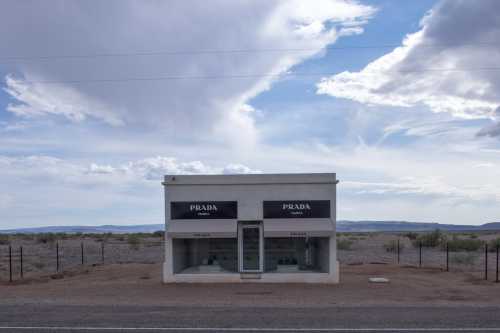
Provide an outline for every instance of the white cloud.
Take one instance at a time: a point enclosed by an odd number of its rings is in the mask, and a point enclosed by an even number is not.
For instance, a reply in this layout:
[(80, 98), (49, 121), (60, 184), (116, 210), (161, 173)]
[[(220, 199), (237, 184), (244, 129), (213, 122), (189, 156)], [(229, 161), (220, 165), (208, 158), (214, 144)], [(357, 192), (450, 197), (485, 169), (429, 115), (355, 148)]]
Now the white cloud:
[(246, 173), (258, 173), (258, 170), (253, 170), (245, 165), (237, 164), (229, 164), (223, 167), (216, 167), (207, 165), (200, 161), (179, 162), (176, 158), (157, 156), (158, 157), (148, 158), (131, 162), (113, 167), (109, 165), (98, 165), (93, 163), (88, 170), (88, 174), (103, 174), (126, 175), (148, 180), (157, 180), (162, 179), (165, 174), (210, 174), (233, 173), (239, 174)]
[(357, 194), (397, 195), (419, 195), (425, 198), (429, 196), (448, 199), (446, 200), (455, 199), (461, 201), (469, 200), (470, 201), (481, 201), (492, 200), (500, 204), (500, 190), (495, 186), (488, 185), (464, 186), (455, 186), (445, 181), (439, 177), (431, 177), (423, 178), (407, 177), (394, 182), (368, 182), (346, 181), (342, 184), (348, 189), (354, 190)]
[[(406, 219), (475, 224), (498, 219), (498, 206), (500, 202), (500, 170), (494, 166), (500, 164), (500, 153), (482, 147), (479, 143), (467, 150), (456, 152), (443, 145), (436, 149), (428, 149), (436, 142), (432, 141), (428, 145), (394, 148), (360, 145), (356, 147), (343, 147), (324, 144), (298, 144), (279, 147), (269, 146), (260, 146), (260, 150), (238, 163), (231, 162), (232, 156), (223, 153), (209, 162), (194, 159), (184, 160), (163, 156), (159, 156), (121, 162), (90, 162), (57, 158), (49, 156), (0, 157), (0, 182), (3, 188), (7, 188), (9, 209), (0, 211), (0, 220), (20, 223), (30, 225), (54, 223), (65, 224), (145, 223), (162, 221), (162, 196), (160, 182), (164, 174), (207, 174), (303, 172), (337, 172), (339, 182), (339, 219)], [(259, 170), (246, 165), (259, 165)]]
[(496, 120), (491, 124), (482, 128), (477, 134), (478, 137), (485, 137), (483, 136), (495, 137), (500, 136), (500, 107), (498, 107), (495, 111), (494, 117), (492, 117)]
[(97, 165), (99, 164), (92, 163), (88, 169), (88, 174), (112, 174), (115, 172), (115, 168), (109, 165)]
[[(50, 4), (33, 3), (28, 14), (23, 5), (15, 1), (8, 2), (0, 13), (0, 54), (27, 56), (62, 55), (62, 59), (23, 60), (9, 67), (15, 74), (7, 77), (7, 91), (15, 101), (7, 110), (21, 116), (61, 115), (77, 123), (92, 117), (113, 125), (126, 125), (130, 128), (148, 128), (176, 140), (198, 138), (229, 143), (236, 142), (246, 145), (255, 143), (258, 136), (251, 114), (245, 112), (248, 100), (270, 87), (276, 75), (288, 71), (291, 67), (320, 52), (327, 45), (336, 41), (339, 35), (360, 33), (364, 24), (376, 11), (353, 0), (320, 0), (313, 2), (274, 0), (270, 1), (216, 1), (194, 5), (183, 1), (137, 3), (133, 1), (107, 1), (98, 3), (76, 2), (69, 5), (64, 1), (56, 1)], [(99, 83), (44, 84), (39, 81), (69, 81), (176, 76), (185, 77), (244, 75), (265, 75), (240, 79), (195, 79)], [(65, 55), (149, 52), (152, 51), (189, 51), (176, 55), (70, 58), (64, 58)], [(249, 52), (217, 53), (189, 53), (190, 50), (250, 50)], [(306, 49), (301, 52), (252, 52), (261, 49)], [(30, 20), (30, 25), (17, 23)]]
[(13, 204), (13, 200), (14, 201), (12, 196), (8, 194), (0, 194), (0, 208), (3, 209), (1, 210), (11, 208), (9, 207)]
[(248, 173), (259, 173), (259, 170), (254, 170), (244, 165), (231, 163), (224, 166), (212, 166), (200, 161), (192, 161), (182, 162), (175, 158), (159, 156), (114, 165), (94, 163), (87, 164), (44, 155), (38, 155), (14, 157), (0, 156), (0, 167), (3, 171), (2, 179), (12, 178), (20, 182), (33, 182), (43, 184), (55, 183), (68, 184), (86, 184), (128, 182), (161, 181), (166, 174), (214, 174), (231, 173), (235, 174)]
[(261, 173), (261, 171), (257, 170), (253, 170), (246, 166), (241, 164), (228, 164), (222, 171), (223, 174), (244, 174), (257, 173)]
[(122, 163), (104, 164), (70, 160), (44, 155), (22, 156), (0, 156), (0, 184), (5, 193), (0, 195), (0, 229), (32, 225), (84, 224), (91, 225), (100, 224), (163, 223), (161, 181), (165, 174), (178, 174), (235, 173), (249, 173), (258, 172), (246, 166), (231, 164), (220, 166), (209, 165), (200, 161), (180, 161), (174, 158), (160, 156)]
[(161, 179), (166, 174), (205, 174), (216, 173), (217, 169), (206, 165), (200, 161), (179, 162), (174, 158), (157, 156), (159, 157), (150, 158), (128, 163), (117, 168), (117, 171), (140, 176), (141, 177), (148, 180), (156, 180)]
[(496, 165), (495, 164), (486, 162), (487, 163), (479, 163), (474, 165), (474, 167), (479, 168), (489, 168), (496, 167)]
[(94, 117), (107, 123), (114, 126), (123, 125), (123, 120), (117, 115), (113, 113), (111, 108), (84, 95), (76, 89), (58, 84), (27, 83), (22, 79), (17, 79), (7, 74), (5, 91), (19, 103), (13, 104), (9, 104), (6, 110), (19, 116), (30, 117), (38, 117), (46, 115), (62, 115), (75, 122), (80, 122), (84, 120), (88, 117)]
[(500, 3), (495, 0), (487, 0), (478, 2), (447, 0), (443, 0), (425, 16), (421, 23), (421, 30), (407, 36), (400, 47), (370, 63), (360, 72), (343, 72), (328, 78), (323, 78), (318, 84), (318, 93), (354, 100), (369, 105), (381, 105), (405, 107), (424, 105), (434, 112), (446, 112), (463, 119), (496, 119), (495, 111), (500, 105), (500, 81), (498, 77), (498, 71), (481, 69), (498, 66), (497, 60), (500, 56), (500, 46), (496, 42), (500, 33), (500, 24), (497, 18), (500, 7)]
[(27, 183), (32, 181), (41, 182), (57, 180), (64, 181), (72, 179), (77, 179), (81, 174), (83, 169), (79, 166), (58, 158), (50, 156), (38, 155), (31, 155), (33, 156), (14, 157), (4, 156), (0, 156), (0, 168), (2, 171), (2, 179), (15, 178), (20, 181), (22, 178)]

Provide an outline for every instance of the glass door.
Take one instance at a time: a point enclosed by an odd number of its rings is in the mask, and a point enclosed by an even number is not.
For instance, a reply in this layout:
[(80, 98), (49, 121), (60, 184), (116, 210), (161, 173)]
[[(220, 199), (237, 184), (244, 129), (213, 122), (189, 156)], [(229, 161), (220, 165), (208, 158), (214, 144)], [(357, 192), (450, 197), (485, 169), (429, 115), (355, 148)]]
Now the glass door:
[(240, 272), (261, 272), (263, 268), (262, 251), (263, 253), (262, 232), (262, 228), (260, 224), (253, 224), (249, 225), (241, 225), (239, 234), (240, 248)]

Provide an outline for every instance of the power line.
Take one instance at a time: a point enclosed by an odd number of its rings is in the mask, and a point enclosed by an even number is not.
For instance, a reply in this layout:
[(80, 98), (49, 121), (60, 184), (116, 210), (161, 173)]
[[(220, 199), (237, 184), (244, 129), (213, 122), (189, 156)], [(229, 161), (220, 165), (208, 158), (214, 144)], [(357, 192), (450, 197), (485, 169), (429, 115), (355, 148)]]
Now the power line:
[[(93, 83), (118, 83), (123, 82), (146, 81), (196, 80), (207, 80), (230, 79), (262, 78), (269, 77), (303, 77), (326, 76), (330, 76), (340, 74), (339, 72), (317, 72), (313, 73), (289, 72), (290, 73), (274, 74), (247, 74), (225, 75), (211, 75), (189, 76), (169, 76), (147, 77), (110, 78), (96, 79), (61, 80), (27, 80), (22, 82), (29, 84), (70, 84)], [(500, 67), (483, 67), (481, 68), (457, 68), (453, 69), (439, 68), (434, 68), (410, 70), (396, 70), (363, 72), (363, 75), (379, 75), (382, 73), (391, 73), (408, 74), (415, 73), (438, 72), (466, 72), (489, 71), (500, 71)]]
[[(171, 56), (186, 55), (235, 54), (258, 53), (302, 52), (311, 51), (334, 50), (332, 51), (351, 50), (376, 49), (383, 49), (401, 47), (401, 44), (383, 44), (379, 45), (359, 45), (337, 46), (326, 46), (322, 48), (278, 48), (256, 49), (241, 49), (197, 50), (180, 50), (140, 52), (120, 52), (104, 53), (88, 54), (44, 55), (8, 56), (0, 57), (0, 61), (14, 62), (18, 61), (51, 60), (64, 59), (78, 59), (97, 58), (120, 57), (155, 56)], [(499, 46), (499, 43), (468, 43), (462, 44), (444, 43), (442, 44), (420, 44), (419, 47), (430, 48), (457, 47)]]

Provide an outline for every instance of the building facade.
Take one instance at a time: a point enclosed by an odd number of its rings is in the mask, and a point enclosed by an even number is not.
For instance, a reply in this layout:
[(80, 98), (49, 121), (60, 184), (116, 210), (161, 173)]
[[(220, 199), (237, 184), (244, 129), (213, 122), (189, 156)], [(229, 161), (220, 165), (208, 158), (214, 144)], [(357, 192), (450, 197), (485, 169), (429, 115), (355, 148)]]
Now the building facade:
[(164, 180), (166, 229), (165, 238), (165, 260), (163, 268), (163, 279), (164, 283), (185, 282), (281, 282), (337, 283), (339, 279), (339, 267), (336, 254), (336, 175), (332, 173), (322, 174), (263, 174), (241, 175), (167, 175)]

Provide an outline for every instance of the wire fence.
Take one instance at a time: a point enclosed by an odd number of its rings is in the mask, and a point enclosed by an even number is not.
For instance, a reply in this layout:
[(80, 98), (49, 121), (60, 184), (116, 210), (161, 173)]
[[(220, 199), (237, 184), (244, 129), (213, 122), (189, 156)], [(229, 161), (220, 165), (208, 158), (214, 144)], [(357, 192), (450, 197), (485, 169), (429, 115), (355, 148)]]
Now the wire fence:
[(490, 247), (487, 243), (482, 244), (476, 248), (467, 250), (455, 248), (453, 240), (443, 242), (437, 246), (428, 246), (422, 241), (410, 239), (406, 237), (396, 236), (389, 237), (365, 234), (361, 236), (353, 235), (337, 238), (337, 257), (341, 264), (348, 265), (373, 264), (398, 265), (405, 267), (426, 268), (444, 271), (471, 273), (478, 278), (499, 282), (499, 244)]
[(140, 263), (158, 263), (163, 261), (163, 242), (159, 240), (143, 242), (139, 244), (129, 244), (125, 242), (101, 242), (90, 240), (82, 241), (63, 240), (42, 244), (22, 244), (0, 245), (0, 282), (11, 282), (22, 279), (34, 278), (46, 275), (53, 276), (67, 272), (75, 271), (90, 266), (113, 264)]
[[(45, 243), (14, 241), (7, 245), (0, 245), (0, 282), (11, 282), (43, 276), (50, 276), (55, 277), (66, 272), (76, 271), (89, 266), (134, 263), (162, 263), (164, 258), (164, 241), (160, 238), (150, 238), (138, 242), (116, 241), (101, 241), (93, 239), (78, 240), (74, 239), (56, 240)], [(341, 264), (346, 265), (375, 264), (388, 264), (421, 268), (429, 268), (444, 271), (471, 273), (482, 279), (499, 282), (499, 244), (490, 246), (486, 243), (473, 250), (462, 250), (452, 247), (453, 243), (443, 242), (440, 246), (430, 247), (420, 241), (398, 236), (380, 236), (368, 234), (360, 235), (337, 236), (337, 257)]]

